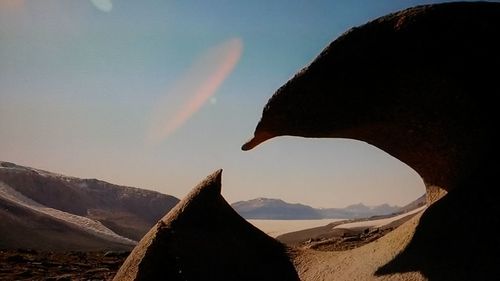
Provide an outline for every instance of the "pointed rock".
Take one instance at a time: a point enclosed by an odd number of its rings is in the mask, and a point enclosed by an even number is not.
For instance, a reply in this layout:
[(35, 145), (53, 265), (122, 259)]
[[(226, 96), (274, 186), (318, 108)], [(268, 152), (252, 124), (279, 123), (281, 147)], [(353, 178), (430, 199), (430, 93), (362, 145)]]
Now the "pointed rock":
[(221, 178), (222, 170), (218, 170), (203, 181), (196, 187), (147, 233), (131, 253), (118, 272), (114, 279), (116, 281), (143, 280), (248, 280), (298, 280), (297, 274), (286, 252), (285, 247), (250, 224), (236, 213), (221, 195)]

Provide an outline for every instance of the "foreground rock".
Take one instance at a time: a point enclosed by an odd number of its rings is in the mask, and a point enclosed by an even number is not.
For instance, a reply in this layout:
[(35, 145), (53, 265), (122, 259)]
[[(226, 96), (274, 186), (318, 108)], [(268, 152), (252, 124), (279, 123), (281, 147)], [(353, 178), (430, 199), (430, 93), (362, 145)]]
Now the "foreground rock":
[(114, 281), (137, 280), (288, 280), (299, 280), (293, 265), (290, 261), (284, 246), (254, 227), (236, 213), (224, 199), (221, 195), (221, 169), (207, 178), (153, 227), (139, 243), (124, 263), (115, 277)]
[(495, 97), (500, 91), (496, 69), (500, 69), (500, 3), (479, 2), (475, 3), (460, 2), (416, 7), (382, 17), (357, 28), (353, 28), (331, 43), (315, 60), (279, 89), (270, 99), (265, 107), (252, 139), (242, 146), (243, 150), (248, 150), (273, 137), (285, 135), (309, 137), (337, 137), (357, 139), (376, 146), (409, 165), (420, 174), (427, 186), (437, 186), (448, 191), (482, 172), (490, 157), (495, 154), (497, 109)]
[(330, 44), (315, 60), (276, 92), (265, 107), (252, 139), (242, 146), (242, 150), (248, 150), (273, 137), (287, 135), (310, 137), (340, 137), (361, 140), (380, 148), (412, 167), (422, 176), (427, 188), (427, 198), (434, 203), (420, 216), (412, 219), (393, 232), (372, 243), (350, 251), (329, 253), (309, 250), (300, 253), (294, 258), (301, 280), (496, 280), (500, 274), (500, 237), (482, 227), (486, 225), (491, 230), (500, 228), (500, 208), (496, 181), (497, 167), (496, 136), (497, 104), (494, 100), (500, 91), (496, 69), (500, 69), (500, 3), (476, 2), (458, 2), (416, 7), (386, 16), (349, 31)]

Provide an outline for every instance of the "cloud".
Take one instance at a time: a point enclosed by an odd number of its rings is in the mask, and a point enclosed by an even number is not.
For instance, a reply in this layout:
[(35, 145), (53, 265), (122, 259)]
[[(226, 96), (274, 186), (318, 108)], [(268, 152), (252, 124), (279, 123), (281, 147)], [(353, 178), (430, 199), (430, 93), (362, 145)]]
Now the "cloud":
[[(168, 91), (165, 99), (159, 102), (157, 106), (154, 110), (152, 119), (146, 139), (149, 144), (157, 144), (162, 142), (178, 129), (210, 99), (232, 71), (239, 60), (243, 49), (243, 44), (240, 38), (233, 38), (223, 43), (208, 50), (198, 59), (175, 85)], [(179, 98), (181, 96), (183, 100), (177, 110), (171, 111), (171, 99)]]

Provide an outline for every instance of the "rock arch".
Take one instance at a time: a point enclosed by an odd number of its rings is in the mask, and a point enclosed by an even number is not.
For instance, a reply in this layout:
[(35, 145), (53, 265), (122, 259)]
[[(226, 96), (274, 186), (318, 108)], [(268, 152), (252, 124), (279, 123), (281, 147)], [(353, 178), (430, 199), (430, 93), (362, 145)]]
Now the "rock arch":
[[(396, 256), (373, 272), (381, 278), (388, 274), (417, 271), (430, 280), (487, 280), (499, 274), (495, 266), (500, 260), (497, 254), (500, 240), (496, 235), (488, 235), (487, 241), (479, 237), (485, 236), (484, 224), (500, 227), (497, 188), (495, 182), (495, 165), (491, 159), (496, 159), (495, 136), (496, 104), (494, 100), (500, 91), (496, 76), (500, 65), (500, 4), (484, 2), (458, 2), (415, 7), (382, 17), (347, 32), (334, 41), (307, 67), (298, 73), (272, 96), (265, 107), (252, 139), (243, 145), (242, 150), (249, 150), (271, 138), (284, 135), (308, 137), (338, 137), (351, 138), (367, 142), (378, 147), (404, 162), (417, 171), (423, 179), (427, 189), (428, 198), (435, 201), (448, 191), (448, 194), (434, 204), (423, 214), (411, 235), (407, 236), (410, 242), (401, 244)], [(342, 275), (337, 272), (328, 278), (343, 280)], [(338, 269), (352, 271), (353, 266)], [(356, 260), (354, 252), (350, 258)], [(300, 257), (299, 265), (305, 261)]]
[(265, 140), (282, 135), (310, 137), (340, 137), (357, 139), (375, 145), (414, 168), (423, 178), (427, 185), (435, 185), (449, 191), (484, 166), (484, 159), (493, 152), (495, 109), (494, 96), (500, 92), (496, 77), (500, 61), (500, 44), (500, 3), (474, 3), (453, 3), (415, 7), (374, 20), (362, 26), (351, 29), (327, 46), (311, 64), (298, 73), (272, 96), (264, 109), (253, 138), (243, 146), (243, 150), (249, 150)]

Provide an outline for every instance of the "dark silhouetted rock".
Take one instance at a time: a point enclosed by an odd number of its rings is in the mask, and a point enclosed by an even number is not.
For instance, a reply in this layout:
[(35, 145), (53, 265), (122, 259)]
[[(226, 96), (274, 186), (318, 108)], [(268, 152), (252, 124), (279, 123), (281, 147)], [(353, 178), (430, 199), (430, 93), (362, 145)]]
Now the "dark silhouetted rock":
[(283, 135), (310, 137), (338, 137), (362, 140), (380, 148), (414, 168), (423, 178), (427, 185), (435, 185), (449, 190), (484, 167), (485, 160), (492, 154), (495, 144), (497, 105), (494, 101), (500, 92), (497, 70), (500, 66), (500, 4), (483, 2), (471, 3), (460, 2), (416, 7), (385, 16), (348, 31), (330, 44), (312, 63), (297, 74), (274, 94), (264, 108), (262, 117), (255, 131), (254, 138), (241, 148), (247, 150), (270, 138)]
[(281, 244), (254, 227), (236, 213), (221, 195), (221, 169), (208, 177), (196, 187), (146, 234), (129, 256), (120, 269), (114, 279), (115, 281), (136, 280), (251, 280), (299, 280), (295, 270), (287, 255), (285, 247)]
[(496, 180), (498, 155), (496, 134), (498, 109), (496, 98), (500, 92), (498, 73), (500, 66), (500, 3), (480, 2), (458, 2), (415, 7), (385, 16), (348, 31), (330, 44), (315, 60), (279, 89), (270, 99), (265, 107), (252, 139), (242, 146), (242, 150), (248, 150), (273, 137), (285, 135), (308, 137), (337, 137), (361, 140), (380, 148), (407, 164), (418, 172), (426, 184), (428, 201), (434, 202), (422, 216), (408, 245), (401, 243), (398, 256), (375, 272), (381, 278), (393, 273), (419, 272), (430, 280), (495, 280), (500, 274), (499, 263), (500, 239), (496, 234), (484, 239), (484, 226), (492, 230), (500, 227), (500, 208)]

